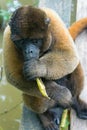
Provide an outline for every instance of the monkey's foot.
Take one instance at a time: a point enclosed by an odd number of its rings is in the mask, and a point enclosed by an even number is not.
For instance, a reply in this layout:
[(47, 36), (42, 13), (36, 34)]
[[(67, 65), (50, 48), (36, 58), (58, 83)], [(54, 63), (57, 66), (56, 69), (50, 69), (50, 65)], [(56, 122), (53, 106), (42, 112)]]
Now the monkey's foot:
[(83, 110), (78, 110), (77, 113), (77, 115), (79, 118), (87, 120), (87, 109), (81, 109)]
[(86, 105), (83, 101), (75, 99), (73, 101), (73, 105), (72, 106), (75, 110), (77, 115), (79, 118), (87, 120), (87, 103)]
[(44, 126), (45, 130), (59, 130), (59, 126), (61, 117), (63, 110), (62, 108), (54, 108), (49, 110), (48, 110), (44, 113), (39, 115), (40, 118), (43, 125)]

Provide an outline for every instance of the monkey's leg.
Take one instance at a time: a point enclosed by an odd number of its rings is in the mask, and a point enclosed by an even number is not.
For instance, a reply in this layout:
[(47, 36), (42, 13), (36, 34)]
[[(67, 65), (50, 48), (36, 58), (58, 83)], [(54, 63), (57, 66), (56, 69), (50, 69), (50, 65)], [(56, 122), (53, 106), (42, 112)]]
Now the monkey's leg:
[(46, 129), (44, 130), (59, 130), (58, 127), (58, 126), (60, 122), (61, 117), (63, 110), (63, 108), (59, 108), (55, 106), (57, 106), (57, 103), (56, 102), (52, 100), (48, 100), (47, 98), (39, 98), (24, 94), (23, 93), (23, 98), (26, 105), (33, 111), (39, 114), (39, 116), (44, 128)]
[(87, 119), (87, 104), (77, 97), (76, 96), (73, 100), (72, 108), (75, 109), (77, 116), (82, 119)]
[(39, 114), (39, 116), (43, 125), (45, 129), (46, 130), (59, 130), (59, 126), (61, 118), (63, 112), (63, 108), (59, 107), (55, 107), (50, 109), (49, 109), (45, 112), (43, 114)]
[(69, 75), (68, 80), (68, 87), (70, 90), (73, 96), (72, 102), (72, 106), (76, 111), (78, 117), (83, 119), (87, 119), (87, 104), (80, 99), (79, 96), (84, 86), (84, 75), (81, 64), (79, 64), (72, 74)]
[(44, 97), (36, 97), (25, 94), (23, 94), (23, 98), (25, 105), (33, 111), (37, 113), (42, 113), (46, 111), (47, 111), (47, 109), (52, 107), (55, 106), (56, 102), (54, 100), (50, 100)]

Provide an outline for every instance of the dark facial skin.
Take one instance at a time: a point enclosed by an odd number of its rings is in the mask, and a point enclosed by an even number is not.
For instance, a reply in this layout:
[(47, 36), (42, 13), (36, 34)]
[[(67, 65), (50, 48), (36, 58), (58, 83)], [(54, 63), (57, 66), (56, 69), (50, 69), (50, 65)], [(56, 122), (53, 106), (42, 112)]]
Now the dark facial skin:
[(32, 59), (33, 58), (34, 59), (38, 59), (39, 57), (40, 49), (42, 45), (43, 40), (41, 39), (23, 39), (15, 41), (14, 42), (18, 50), (23, 54), (24, 62), (25, 62)]

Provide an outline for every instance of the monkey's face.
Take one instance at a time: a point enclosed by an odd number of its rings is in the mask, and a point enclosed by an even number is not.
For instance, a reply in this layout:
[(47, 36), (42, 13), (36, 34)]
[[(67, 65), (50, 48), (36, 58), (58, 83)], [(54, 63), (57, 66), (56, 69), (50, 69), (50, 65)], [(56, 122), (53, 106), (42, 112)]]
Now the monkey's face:
[(26, 38), (28, 39), (23, 39), (14, 41), (15, 44), (19, 52), (21, 52), (23, 54), (24, 60), (25, 61), (31, 60), (33, 58), (38, 59), (40, 55), (40, 49), (42, 45), (43, 41), (42, 39), (30, 39)]

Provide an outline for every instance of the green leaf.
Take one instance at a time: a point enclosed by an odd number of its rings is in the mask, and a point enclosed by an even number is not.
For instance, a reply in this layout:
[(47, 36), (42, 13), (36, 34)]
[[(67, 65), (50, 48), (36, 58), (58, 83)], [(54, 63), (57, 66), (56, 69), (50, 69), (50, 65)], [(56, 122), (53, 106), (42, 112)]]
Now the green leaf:
[(66, 111), (65, 109), (62, 115), (61, 123), (60, 126), (60, 130), (68, 130), (68, 127), (70, 123), (69, 118), (69, 112), (66, 108)]

